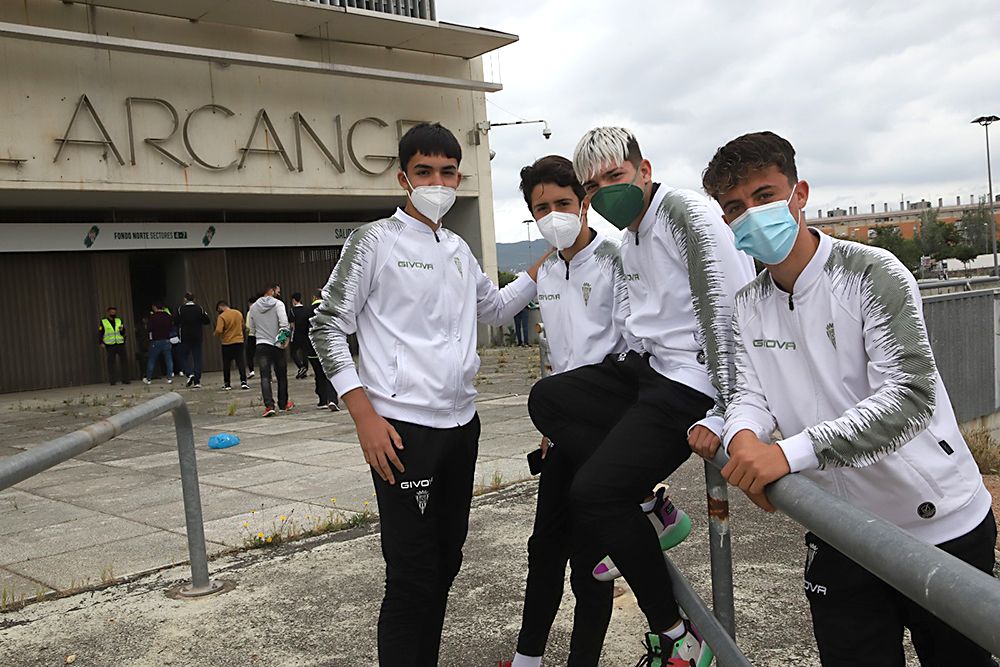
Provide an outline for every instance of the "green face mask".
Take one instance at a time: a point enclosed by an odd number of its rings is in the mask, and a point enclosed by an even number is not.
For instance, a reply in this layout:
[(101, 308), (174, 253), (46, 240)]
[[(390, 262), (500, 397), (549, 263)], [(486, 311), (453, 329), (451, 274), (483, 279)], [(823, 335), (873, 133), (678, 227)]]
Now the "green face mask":
[(591, 204), (596, 211), (618, 229), (625, 229), (641, 214), (644, 203), (644, 192), (642, 188), (634, 184), (639, 173), (637, 169), (635, 175), (628, 184), (616, 184), (600, 188), (592, 198)]

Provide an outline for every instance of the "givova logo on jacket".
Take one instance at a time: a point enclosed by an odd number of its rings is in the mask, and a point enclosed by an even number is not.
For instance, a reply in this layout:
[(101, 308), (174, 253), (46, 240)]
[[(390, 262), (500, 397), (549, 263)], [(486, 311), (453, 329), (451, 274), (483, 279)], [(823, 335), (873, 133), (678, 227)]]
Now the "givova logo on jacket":
[(589, 299), (592, 291), (592, 287), (591, 283), (585, 282), (582, 286), (582, 294), (585, 306), (589, 305)]
[(431, 263), (427, 263), (419, 261), (399, 260), (396, 265), (400, 268), (412, 269), (433, 270), (435, 266)]
[(756, 348), (763, 348), (783, 350), (796, 350), (796, 344), (792, 341), (781, 341), (773, 339), (755, 339), (752, 344)]

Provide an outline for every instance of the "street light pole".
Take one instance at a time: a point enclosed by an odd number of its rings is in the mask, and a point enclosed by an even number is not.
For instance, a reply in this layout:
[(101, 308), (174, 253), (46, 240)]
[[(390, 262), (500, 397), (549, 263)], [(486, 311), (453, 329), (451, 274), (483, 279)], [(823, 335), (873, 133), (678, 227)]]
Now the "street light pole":
[(992, 248), (994, 260), (994, 268), (993, 275), (1000, 278), (1000, 268), (998, 268), (997, 240), (996, 242), (997, 231), (996, 220), (994, 210), (994, 199), (992, 186), (991, 163), (989, 141), (989, 125), (994, 122), (1000, 121), (1000, 117), (994, 115), (989, 116), (982, 116), (972, 121), (972, 123), (979, 124), (983, 126), (985, 130), (986, 140), (986, 149), (988, 176), (988, 181), (990, 221)]
[(533, 264), (532, 244), (531, 233), (531, 225), (535, 224), (534, 220), (529, 219), (521, 222), (527, 226), (528, 242), (528, 260), (525, 266), (526, 269)]

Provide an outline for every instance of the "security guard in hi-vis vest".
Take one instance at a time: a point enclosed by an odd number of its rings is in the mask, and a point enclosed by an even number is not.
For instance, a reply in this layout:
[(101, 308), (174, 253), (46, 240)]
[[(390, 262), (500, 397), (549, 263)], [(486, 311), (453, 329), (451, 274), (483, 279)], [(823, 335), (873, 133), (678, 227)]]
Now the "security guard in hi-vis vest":
[(123, 320), (117, 316), (117, 308), (112, 306), (107, 308), (107, 316), (100, 321), (99, 330), (99, 338), (100, 344), (106, 351), (108, 377), (109, 383), (114, 386), (117, 382), (115, 368), (116, 357), (118, 365), (118, 375), (123, 384), (130, 384), (125, 341), (125, 329)]

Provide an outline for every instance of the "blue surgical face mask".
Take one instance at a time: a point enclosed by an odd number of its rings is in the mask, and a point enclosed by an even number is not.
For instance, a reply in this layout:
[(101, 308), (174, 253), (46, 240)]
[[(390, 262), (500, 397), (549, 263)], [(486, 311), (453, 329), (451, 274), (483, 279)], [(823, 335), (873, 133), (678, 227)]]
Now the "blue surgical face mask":
[(737, 248), (755, 258), (766, 265), (777, 265), (786, 259), (790, 253), (799, 230), (799, 221), (790, 213), (789, 204), (795, 192), (794, 188), (788, 200), (778, 201), (759, 206), (749, 208), (730, 225), (734, 234)]

